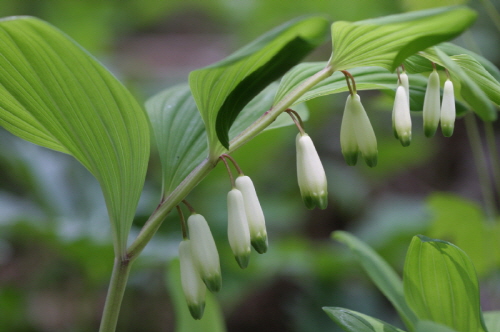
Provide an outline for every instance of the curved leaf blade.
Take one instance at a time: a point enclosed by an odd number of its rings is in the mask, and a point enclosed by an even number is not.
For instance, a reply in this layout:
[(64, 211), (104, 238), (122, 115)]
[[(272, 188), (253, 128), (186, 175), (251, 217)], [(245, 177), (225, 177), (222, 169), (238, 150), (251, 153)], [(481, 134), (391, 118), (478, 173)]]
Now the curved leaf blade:
[(374, 250), (351, 234), (341, 231), (337, 231), (333, 233), (333, 238), (349, 246), (349, 247), (377, 287), (389, 300), (394, 306), (407, 327), (412, 330), (418, 319), (414, 313), (407, 304), (404, 297), (403, 286), (401, 279), (396, 273)]
[(355, 311), (337, 307), (323, 307), (323, 309), (333, 321), (337, 323), (344, 331), (349, 332), (404, 332), (404, 331), (380, 320), (364, 314)]
[(460, 34), (472, 24), (476, 17), (476, 13), (464, 6), (453, 6), (408, 13), (355, 22), (347, 22), (343, 21), (335, 22), (332, 26), (332, 40), (334, 48), (333, 52), (332, 65), (335, 70), (343, 70), (363, 66), (379, 66), (392, 71), (404, 61), (409, 56), (436, 44), (452, 39)]
[(457, 331), (441, 324), (436, 323), (431, 321), (419, 321), (417, 325), (416, 332), (430, 332), (428, 331), (437, 332), (457, 332)]
[[(207, 136), (204, 124), (188, 85), (184, 84), (169, 88), (150, 98), (145, 104), (151, 123), (161, 162), (163, 179), (162, 198), (166, 198), (208, 154)], [(229, 137), (234, 137), (244, 130), (270, 108), (277, 88), (277, 84), (272, 84), (256, 97), (241, 111), (230, 130)], [(294, 124), (287, 114), (281, 114), (266, 130)], [(307, 108), (301, 105), (297, 110), (304, 121), (308, 116)]]
[(414, 237), (410, 245), (406, 258), (404, 270), (404, 290), (406, 301), (420, 319), (442, 324), (459, 332), (486, 332), (480, 306), (478, 281), (474, 268), (470, 260), (462, 250), (450, 243), (444, 241), (431, 239), (421, 235)]
[(112, 226), (116, 253), (124, 253), (129, 232), (144, 181), (149, 154), (149, 129), (146, 115), (127, 89), (108, 71), (78, 45), (61, 32), (47, 23), (31, 17), (15, 17), (0, 20), (0, 124), (15, 135), (39, 145), (70, 154), (82, 163), (99, 181), (105, 198)]
[(324, 17), (312, 17), (304, 19), (295, 20), (281, 26), (269, 32), (225, 59), (208, 67), (191, 72), (189, 79), (190, 86), (195, 100), (204, 121), (208, 136), (210, 154), (215, 157), (222, 151), (229, 148), (229, 129), (244, 106), (269, 84), (281, 76), (323, 41), (328, 30), (328, 23)]

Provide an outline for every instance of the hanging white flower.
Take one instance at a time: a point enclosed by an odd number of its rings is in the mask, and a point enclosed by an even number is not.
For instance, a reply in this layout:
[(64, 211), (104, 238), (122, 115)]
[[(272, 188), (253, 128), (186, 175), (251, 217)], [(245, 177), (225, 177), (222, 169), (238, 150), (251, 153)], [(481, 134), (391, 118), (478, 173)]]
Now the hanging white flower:
[(426, 90), (423, 107), (423, 113), (424, 133), (426, 137), (432, 137), (435, 133), (439, 124), (440, 116), (440, 84), (439, 75), (435, 69), (429, 76), (428, 84)]
[(192, 258), (191, 247), (190, 240), (183, 240), (179, 246), (179, 250), (180, 270), (182, 287), (190, 313), (194, 319), (201, 319), (203, 315), (205, 306), (205, 301), (206, 287), (201, 278), (198, 270)]
[(251, 250), (250, 234), (245, 209), (243, 197), (242, 193), (238, 189), (234, 188), (228, 193), (227, 199), (228, 205), (228, 237), (230, 246), (238, 263), (241, 268), (246, 268), (249, 262)]
[(243, 197), (246, 215), (249, 228), (251, 243), (255, 250), (259, 253), (265, 253), (267, 250), (268, 244), (264, 213), (263, 212), (254, 186), (252, 181), (248, 176), (240, 175), (235, 182), (236, 189), (240, 190)]
[(209, 290), (213, 292), (219, 291), (222, 284), (219, 257), (218, 252), (211, 232), (207, 222), (201, 214), (193, 213), (187, 220), (192, 251), (193, 262), (197, 265), (202, 279)]
[(452, 136), (454, 130), (454, 126), (456, 115), (456, 110), (454, 94), (454, 90), (453, 83), (448, 79), (444, 84), (442, 105), (441, 106), (441, 129), (444, 136), (448, 137)]
[(396, 133), (398, 138), (403, 146), (408, 146), (411, 141), (412, 129), (412, 125), (409, 106), (408, 99), (406, 94), (406, 90), (404, 86), (400, 85), (397, 89), (394, 103), (393, 112), (393, 127)]
[(361, 102), (358, 94), (349, 95), (346, 102), (341, 128), (341, 142), (342, 152), (346, 161), (350, 165), (355, 165), (357, 158), (357, 151), (360, 151), (367, 165), (371, 167), (376, 167), (378, 155), (377, 142), (375, 134), (365, 110)]
[(317, 207), (324, 210), (327, 206), (328, 201), (327, 182), (325, 172), (320, 159), (311, 138), (306, 134), (299, 133), (296, 138), (297, 175), (301, 195), (305, 204), (308, 209), (313, 209)]

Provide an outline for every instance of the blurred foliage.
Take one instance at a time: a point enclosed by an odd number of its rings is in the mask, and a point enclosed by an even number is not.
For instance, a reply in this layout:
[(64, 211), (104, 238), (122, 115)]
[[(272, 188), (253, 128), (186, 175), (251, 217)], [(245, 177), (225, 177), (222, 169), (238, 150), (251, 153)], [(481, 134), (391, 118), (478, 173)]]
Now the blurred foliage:
[[(413, 142), (405, 149), (392, 137), (391, 120), (392, 98), (370, 90), (362, 95), (379, 143), (379, 165), (372, 169), (365, 166), (346, 167), (340, 152), (339, 133), (341, 114), (346, 95), (325, 97), (308, 103), (312, 116), (305, 126), (322, 158), (329, 181), (330, 205), (326, 211), (307, 211), (303, 206), (296, 181), (294, 141), (296, 130), (291, 127), (265, 132), (233, 154), (255, 184), (267, 219), (270, 247), (265, 255), (252, 254), (249, 268), (242, 272), (233, 258), (226, 237), (226, 195), (230, 187), (225, 170), (219, 165), (187, 198), (208, 219), (220, 253), (224, 287), (217, 296), (229, 331), (339, 331), (320, 309), (325, 305), (347, 307), (379, 318), (398, 327), (402, 326), (394, 311), (352, 260), (352, 256), (328, 240), (333, 230), (350, 230), (370, 245), (397, 270), (401, 271), (405, 253), (413, 234), (420, 233), (454, 242), (470, 255), (482, 279), (484, 310), (500, 310), (499, 261), (485, 245), (499, 228), (485, 221), (481, 206), (481, 193), (463, 120), (458, 120), (454, 136), (446, 140), (438, 136), (428, 140), (423, 137), (419, 115), (414, 115)], [(105, 206), (96, 181), (79, 165), (66, 156), (22, 142), (1, 130), (0, 138), (0, 332), (71, 331), (96, 331), (111, 269), (113, 254)], [(171, 85), (185, 82), (190, 71), (217, 61), (262, 33), (294, 17), (311, 14), (322, 14), (333, 20), (359, 20), (418, 8), (442, 5), (446, 1), (300, 0), (296, 1), (262, 0), (235, 1), (93, 0), (1, 0), (0, 15), (33, 15), (51, 22), (104, 62), (142, 100)], [(164, 280), (164, 265), (175, 257), (181, 236), (177, 216), (171, 213), (134, 266), (120, 316), (119, 331), (175, 331), (173, 307)], [(498, 65), (500, 60), (500, 36), (478, 0), (472, 0), (467, 3), (482, 14), (475, 27), (457, 42), (479, 52)], [(152, 152), (147, 181), (134, 222), (134, 235), (157, 205), (161, 190), (161, 169), (157, 153)], [(327, 43), (309, 57), (319, 61), (327, 60), (332, 48)], [(500, 129), (497, 121), (493, 126), (497, 137)]]

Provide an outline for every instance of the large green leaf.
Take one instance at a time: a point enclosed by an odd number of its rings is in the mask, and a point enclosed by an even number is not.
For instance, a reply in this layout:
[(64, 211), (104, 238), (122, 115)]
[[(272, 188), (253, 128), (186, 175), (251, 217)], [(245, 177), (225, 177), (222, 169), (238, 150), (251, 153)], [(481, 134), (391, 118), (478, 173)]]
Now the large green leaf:
[(168, 266), (166, 277), (166, 284), (174, 307), (175, 315), (175, 332), (226, 332), (223, 315), (215, 296), (209, 292), (206, 293), (206, 304), (203, 317), (199, 320), (195, 320), (191, 317), (182, 289), (180, 272), (179, 259), (174, 259)]
[(420, 319), (432, 321), (452, 328), (459, 332), (486, 332), (481, 312), (479, 297), (479, 290), (478, 283), (474, 268), (470, 260), (462, 250), (450, 243), (444, 241), (431, 239), (422, 235), (414, 237), (410, 245), (406, 258), (404, 270), (404, 290), (406, 301)]
[(404, 331), (380, 320), (364, 314), (354, 311), (342, 308), (334, 307), (323, 307), (323, 309), (333, 321), (337, 323), (344, 331), (349, 332), (404, 332)]
[(54, 27), (38, 19), (27, 17), (16, 17), (0, 20), (0, 124), (15, 135), (39, 145), (73, 155), (78, 160), (96, 177), (102, 188), (110, 216), (115, 243), (115, 251), (122, 254), (125, 249), (128, 235), (143, 185), (149, 154), (149, 129), (146, 115), (126, 88), (100, 64), (73, 41)]
[(191, 72), (189, 79), (190, 86), (195, 100), (206, 126), (211, 157), (217, 157), (220, 153), (229, 148), (229, 130), (239, 113), (247, 103), (268, 85), (281, 76), (318, 45), (323, 42), (328, 31), (328, 21), (322, 17), (311, 17), (306, 19), (294, 20), (269, 32), (225, 59), (208, 67)]
[(488, 332), (500, 332), (500, 311), (491, 311), (487, 312), (484, 312), (484, 317)]
[(363, 66), (380, 66), (392, 71), (411, 55), (426, 48), (451, 39), (459, 35), (473, 23), (476, 17), (476, 13), (464, 6), (454, 6), (408, 13), (355, 22), (347, 22), (343, 21), (335, 22), (332, 26), (333, 56), (331, 64), (335, 70), (343, 70)]
[(417, 324), (416, 332), (457, 332), (457, 331), (441, 324), (436, 323), (431, 321), (419, 321)]
[[(146, 107), (150, 120), (157, 145), (162, 166), (163, 182), (162, 199), (166, 198), (208, 154), (207, 137), (203, 121), (198, 111), (188, 85), (184, 84), (169, 88), (150, 98), (146, 103)], [(264, 110), (268, 110), (272, 105), (273, 98), (276, 92), (277, 84), (271, 84), (245, 106), (237, 118), (229, 133), (231, 139), (244, 130), (253, 122), (259, 118)], [(281, 114), (274, 123), (267, 127), (266, 130), (294, 124), (287, 114)], [(303, 120), (307, 119), (308, 115), (307, 108), (302, 104), (297, 109)]]
[(412, 331), (417, 319), (413, 312), (408, 306), (404, 298), (403, 287), (401, 279), (391, 267), (371, 248), (351, 234), (341, 231), (333, 232), (333, 238), (343, 243), (347, 244), (372, 280), (376, 285), (395, 307), (407, 327)]

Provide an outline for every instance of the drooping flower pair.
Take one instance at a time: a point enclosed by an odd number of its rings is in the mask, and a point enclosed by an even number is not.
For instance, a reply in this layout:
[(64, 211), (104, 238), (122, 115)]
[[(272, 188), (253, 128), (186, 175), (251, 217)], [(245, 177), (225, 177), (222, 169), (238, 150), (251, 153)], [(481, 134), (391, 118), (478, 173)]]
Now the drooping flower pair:
[(348, 96), (345, 107), (341, 125), (340, 138), (342, 153), (348, 165), (354, 166), (357, 162), (358, 154), (360, 153), (368, 166), (372, 167), (376, 166), (378, 158), (377, 140), (369, 119), (357, 93), (353, 93)]
[(453, 84), (449, 78), (446, 81), (444, 85), (442, 103), (440, 103), (440, 84), (439, 75), (435, 69), (430, 74), (425, 96), (423, 109), (424, 131), (426, 137), (431, 137), (434, 135), (441, 119), (441, 129), (444, 136), (448, 137), (453, 134), (456, 115), (454, 92)]
[[(243, 174), (241, 170), (234, 160), (229, 155), (224, 155), (220, 157), (224, 162), (231, 178), (232, 188), (228, 193), (227, 197), (228, 213), (228, 240), (236, 260), (241, 268), (246, 268), (249, 262), (252, 246), (258, 253), (262, 254), (267, 251), (268, 243), (265, 219), (255, 188), (251, 179)], [(226, 158), (232, 161), (240, 174), (234, 181)]]
[(412, 130), (412, 123), (410, 113), (409, 86), (409, 82), (408, 75), (404, 72), (399, 75), (399, 83), (396, 92), (392, 115), (393, 127), (393, 131), (396, 138), (400, 140), (401, 144), (406, 147), (411, 144)]
[(218, 252), (208, 224), (203, 216), (196, 213), (192, 213), (187, 222), (189, 233), (189, 239), (186, 234), (179, 246), (179, 254), (181, 277), (181, 283), (188, 307), (193, 318), (200, 319), (203, 315), (205, 304), (205, 296), (207, 287), (212, 292), (219, 291), (222, 283), (219, 258)]

